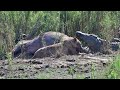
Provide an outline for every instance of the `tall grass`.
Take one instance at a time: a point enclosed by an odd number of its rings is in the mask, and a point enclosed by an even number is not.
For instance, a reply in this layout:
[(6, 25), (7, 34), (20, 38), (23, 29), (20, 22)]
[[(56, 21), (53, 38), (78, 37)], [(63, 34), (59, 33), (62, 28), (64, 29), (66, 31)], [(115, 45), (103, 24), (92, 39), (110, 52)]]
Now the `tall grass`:
[[(21, 35), (24, 33), (28, 35), (31, 35), (32, 37), (33, 38), (43, 32), (50, 31), (57, 31), (65, 33), (69, 35), (69, 36), (73, 36), (75, 35), (75, 31), (79, 30), (88, 33), (92, 33), (97, 35), (104, 39), (108, 40), (109, 42), (113, 37), (117, 37), (117, 33), (120, 23), (120, 11), (0, 11), (0, 60), (3, 60), (8, 59), (9, 66), (11, 67), (12, 63), (12, 57), (10, 53), (18, 41), (21, 40)], [(120, 78), (120, 57), (119, 55), (114, 58), (114, 62), (111, 65), (106, 73), (106, 78), (111, 78), (113, 79)], [(73, 79), (74, 73), (75, 73), (73, 68), (71, 66), (68, 71), (69, 71), (69, 73), (72, 77)], [(94, 79), (94, 65), (93, 67), (93, 71), (92, 75)]]
[[(96, 34), (102, 38), (105, 39), (110, 40), (115, 36), (114, 33), (116, 34), (117, 31), (119, 27), (120, 21), (120, 11), (0, 11), (0, 51), (0, 56), (1, 56), (6, 53), (11, 52), (11, 51), (14, 46), (20, 39), (21, 34), (26, 33), (24, 34), (32, 35), (33, 38), (43, 32), (50, 31), (59, 31), (68, 34), (69, 36), (73, 36), (75, 35), (75, 31), (80, 30), (87, 33), (91, 33)], [(0, 57), (0, 58), (1, 59), (3, 57)], [(34, 33), (32, 32), (35, 31)]]
[(115, 55), (114, 62), (113, 61), (109, 67), (108, 71), (105, 73), (107, 74), (105, 74), (107, 79), (120, 79), (120, 55), (117, 55), (116, 57)]
[(107, 67), (102, 70), (96, 72), (96, 78), (99, 79), (120, 79), (120, 56), (118, 53), (113, 59), (112, 63), (111, 61), (110, 63)]
[[(120, 16), (120, 12), (118, 11), (0, 11), (0, 51), (0, 59), (4, 56), (3, 54), (11, 52), (11, 51), (17, 42), (21, 39), (21, 35), (24, 33), (29, 35), (29, 34), (33, 35), (31, 36), (34, 37), (38, 35), (43, 32), (50, 31), (59, 31), (65, 33), (67, 32), (68, 35), (73, 36), (75, 35), (75, 31), (80, 30), (84, 32), (97, 34), (99, 36), (102, 38), (109, 40), (113, 38), (113, 36), (116, 36), (113, 33), (118, 31), (119, 26), (120, 28), (119, 20)], [(31, 34), (31, 33), (35, 30), (34, 34)]]

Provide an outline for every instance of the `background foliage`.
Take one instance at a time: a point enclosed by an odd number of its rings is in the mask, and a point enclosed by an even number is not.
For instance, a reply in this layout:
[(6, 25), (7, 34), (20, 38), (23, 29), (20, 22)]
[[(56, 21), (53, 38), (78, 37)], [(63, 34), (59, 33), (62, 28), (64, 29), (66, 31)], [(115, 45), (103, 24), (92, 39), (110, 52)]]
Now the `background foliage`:
[(119, 28), (120, 22), (120, 11), (0, 11), (0, 59), (3, 58), (4, 55), (12, 50), (14, 46), (20, 39), (21, 34), (23, 33), (27, 34), (32, 38), (39, 34), (43, 32), (50, 31), (57, 31), (62, 32), (70, 36), (74, 36), (75, 32), (75, 31), (79, 30), (84, 32), (89, 33), (95, 34), (104, 39), (109, 40), (110, 40), (117, 35), (116, 33)]

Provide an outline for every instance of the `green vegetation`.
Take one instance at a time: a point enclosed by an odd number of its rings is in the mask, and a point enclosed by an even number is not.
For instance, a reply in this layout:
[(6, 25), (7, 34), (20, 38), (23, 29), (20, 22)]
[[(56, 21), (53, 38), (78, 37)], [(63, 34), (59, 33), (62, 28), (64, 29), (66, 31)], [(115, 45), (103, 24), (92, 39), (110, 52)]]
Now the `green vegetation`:
[(102, 38), (109, 40), (114, 37), (114, 33), (116, 33), (119, 27), (120, 21), (120, 12), (118, 11), (0, 11), (0, 50), (0, 59), (2, 58), (1, 56), (7, 55), (6, 54), (6, 53), (11, 51), (14, 46), (21, 38), (20, 38), (23, 33), (28, 34), (33, 37), (43, 32), (50, 31), (57, 31), (65, 33), (71, 36), (74, 36), (74, 32), (78, 30), (80, 30), (87, 33), (91, 33), (96, 34)]
[[(10, 66), (12, 65), (11, 60), (12, 62), (12, 58), (10, 53), (17, 42), (21, 39), (22, 39), (21, 36), (23, 33), (28, 35), (29, 36), (28, 38), (30, 39), (40, 34), (41, 33), (48, 31), (57, 31), (62, 32), (70, 36), (74, 36), (75, 32), (75, 31), (79, 30), (88, 33), (92, 33), (97, 35), (104, 39), (109, 40), (110, 40), (114, 37), (117, 37), (117, 31), (119, 30), (120, 26), (120, 11), (0, 11), (0, 60), (7, 58)], [(115, 59), (114, 61), (109, 68), (109, 70), (104, 74), (106, 74), (106, 78), (120, 78), (120, 57), (118, 54)], [(72, 79), (74, 74), (74, 70), (73, 68), (69, 68), (69, 74), (72, 75)], [(93, 76), (94, 79), (94, 70), (92, 74)]]
[(72, 80), (75, 73), (75, 67), (71, 66), (68, 68), (68, 74), (69, 74), (72, 76)]
[(118, 55), (114, 58), (114, 62), (112, 62), (108, 69), (108, 70), (105, 74), (106, 78), (111, 79), (120, 79), (120, 55)]
[(111, 62), (110, 63), (107, 67), (102, 70), (97, 71), (93, 72), (96, 73), (94, 75), (95, 79), (120, 79), (120, 55), (117, 55), (113, 58), (114, 60), (115, 61)]

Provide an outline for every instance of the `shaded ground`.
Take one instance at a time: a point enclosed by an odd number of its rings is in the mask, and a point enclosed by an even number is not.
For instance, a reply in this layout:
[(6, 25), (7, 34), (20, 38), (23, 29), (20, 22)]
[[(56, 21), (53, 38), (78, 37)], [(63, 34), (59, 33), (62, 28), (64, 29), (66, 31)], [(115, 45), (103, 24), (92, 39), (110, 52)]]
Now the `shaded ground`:
[[(15, 78), (20, 79), (18, 78), (27, 79), (47, 79), (45, 78), (54, 79), (68, 79), (77, 78), (75, 79), (84, 78), (94, 78), (91, 76), (97, 72), (95, 71), (98, 71), (104, 69), (112, 60), (113, 55), (101, 55), (83, 54), (79, 54), (81, 55), (63, 56), (59, 58), (54, 58), (50, 57), (41, 59), (30, 59), (24, 60), (26, 59), (15, 59), (12, 61), (12, 65), (8, 65), (8, 61), (7, 60), (3, 61), (0, 61), (0, 78)], [(71, 74), (74, 73), (74, 75)]]

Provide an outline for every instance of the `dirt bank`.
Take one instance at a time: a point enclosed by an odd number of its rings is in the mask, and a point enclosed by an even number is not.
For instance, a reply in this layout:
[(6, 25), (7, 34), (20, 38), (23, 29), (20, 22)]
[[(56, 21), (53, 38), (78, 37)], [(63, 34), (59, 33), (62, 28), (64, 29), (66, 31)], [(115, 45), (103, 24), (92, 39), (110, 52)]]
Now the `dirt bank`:
[[(63, 56), (59, 58), (54, 58), (50, 57), (39, 59), (15, 59), (12, 61), (12, 65), (8, 65), (8, 60), (0, 61), (0, 77), (5, 79), (6, 78), (15, 78), (19, 79), (23, 78), (30, 79), (35, 79), (37, 78), (42, 79), (46, 78), (53, 79), (65, 79), (70, 78), (68, 79), (75, 78), (81, 78), (80, 76), (85, 75), (82, 78), (87, 78), (91, 78), (91, 72), (93, 72), (93, 70), (101, 70), (109, 64), (112, 60), (113, 55), (102, 55), (85, 54), (81, 54), (77, 55), (73, 55), (71, 56), (69, 55)], [(72, 72), (69, 71), (72, 70)], [(71, 74), (74, 73), (74, 75)]]

